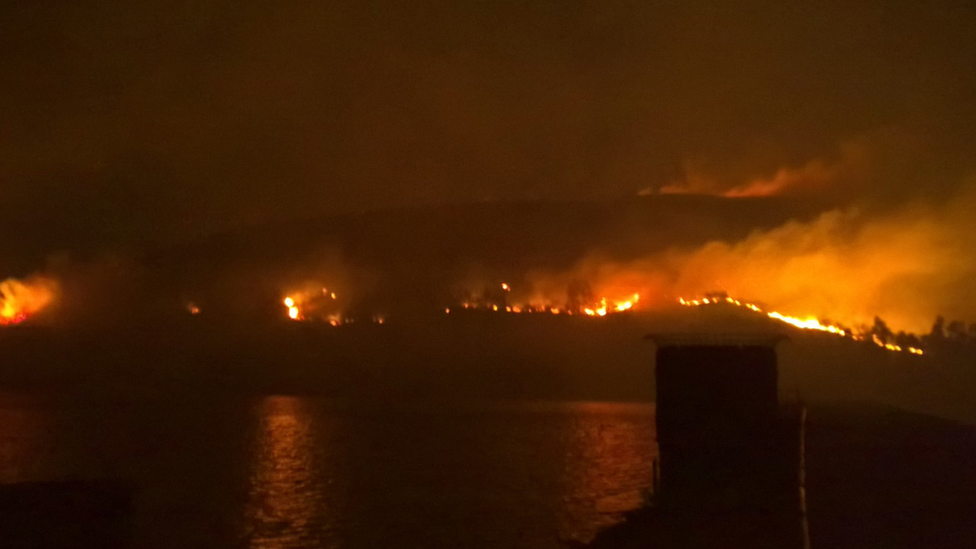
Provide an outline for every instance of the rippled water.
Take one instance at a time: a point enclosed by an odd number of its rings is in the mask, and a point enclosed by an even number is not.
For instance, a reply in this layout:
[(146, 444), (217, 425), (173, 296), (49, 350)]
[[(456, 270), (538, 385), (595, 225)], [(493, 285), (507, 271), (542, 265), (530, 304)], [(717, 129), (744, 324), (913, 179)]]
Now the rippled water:
[(106, 477), (129, 480), (135, 488), (138, 547), (252, 547), (256, 548), (375, 547), (562, 547), (561, 540), (590, 538), (597, 529), (619, 520), (620, 513), (640, 505), (640, 491), (651, 483), (651, 464), (655, 454), (653, 406), (603, 403), (438, 405), (363, 405), (281, 396), (253, 399), (172, 399), (93, 401), (0, 396), (0, 481)]

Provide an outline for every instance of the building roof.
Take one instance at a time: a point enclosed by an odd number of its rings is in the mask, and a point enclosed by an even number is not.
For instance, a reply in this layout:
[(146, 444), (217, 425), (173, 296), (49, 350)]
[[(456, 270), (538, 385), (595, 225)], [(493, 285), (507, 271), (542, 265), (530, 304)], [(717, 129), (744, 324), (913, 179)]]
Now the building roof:
[(644, 339), (653, 341), (658, 347), (693, 346), (731, 346), (744, 347), (751, 346), (774, 347), (782, 341), (790, 339), (785, 334), (778, 332), (674, 332), (672, 333), (656, 333), (648, 334)]

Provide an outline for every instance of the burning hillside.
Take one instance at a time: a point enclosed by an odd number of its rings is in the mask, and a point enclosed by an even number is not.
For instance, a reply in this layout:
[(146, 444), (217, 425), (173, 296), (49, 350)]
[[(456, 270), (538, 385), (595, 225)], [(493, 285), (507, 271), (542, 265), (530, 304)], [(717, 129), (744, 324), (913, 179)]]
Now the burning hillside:
[[(809, 219), (783, 211), (756, 226), (758, 213), (778, 212), (779, 202), (755, 199), (705, 200), (652, 197), (620, 209), (620, 222), (591, 223), (575, 229), (547, 210), (538, 216), (520, 206), (511, 212), (501, 205), (477, 214), (474, 222), (452, 209), (449, 216), (356, 218), (326, 245), (325, 240), (267, 237), (266, 246), (295, 241), (306, 247), (272, 255), (253, 242), (221, 247), (238, 255), (222, 256), (216, 248), (154, 256), (152, 266), (128, 259), (92, 266), (72, 264), (51, 270), (58, 278), (58, 321), (65, 324), (105, 325), (168, 315), (199, 315), (207, 321), (234, 318), (241, 320), (291, 319), (337, 325), (350, 322), (408, 321), (428, 315), (465, 310), (598, 317), (660, 309), (712, 289), (756, 300), (772, 320), (852, 338), (868, 331), (847, 328), (869, 325), (879, 315), (896, 330), (927, 334), (936, 315), (965, 319), (976, 314), (971, 285), (976, 269), (971, 257), (975, 231), (971, 214), (976, 195), (961, 195), (954, 204), (921, 206), (883, 211), (834, 210)], [(54, 287), (32, 280), (4, 283), (2, 323), (20, 322), (49, 303)], [(497, 235), (494, 226), (508, 226), (512, 219), (538, 222), (540, 230), (516, 223), (512, 234)], [(880, 338), (884, 345), (922, 349), (909, 339)], [(614, 219), (609, 205), (598, 218)], [(424, 230), (396, 231), (396, 227), (417, 226)], [(567, 217), (579, 217), (570, 204)], [(750, 233), (740, 229), (746, 226), (759, 227)]]
[(848, 337), (855, 341), (867, 341), (890, 351), (903, 352), (919, 355), (925, 354), (922, 349), (914, 346), (904, 346), (886, 340), (883, 335), (877, 334), (867, 327), (858, 329), (844, 327), (824, 321), (812, 316), (799, 317), (787, 315), (774, 311), (766, 311), (755, 304), (741, 301), (724, 294), (709, 294), (704, 297), (693, 299), (678, 298), (679, 303), (685, 307), (721, 306), (741, 308), (799, 329), (821, 331), (840, 337)]
[[(588, 285), (577, 282), (569, 288), (566, 301), (521, 301), (510, 297), (512, 286), (504, 283), (475, 295), (470, 295), (458, 306), (445, 308), (445, 314), (460, 311), (479, 311), (515, 314), (545, 314), (590, 317), (604, 317), (615, 314), (637, 311), (650, 312), (663, 306), (659, 304), (654, 307), (641, 307), (641, 295), (636, 293), (631, 296), (612, 299), (605, 297), (594, 299)], [(753, 303), (736, 299), (722, 292), (715, 292), (695, 299), (677, 298), (677, 304), (687, 307), (716, 306), (735, 307), (799, 329), (819, 331), (855, 341), (865, 341), (891, 351), (921, 355), (925, 352), (917, 345), (903, 345), (893, 340), (893, 335), (867, 326), (853, 328), (843, 326), (811, 316), (794, 316), (775, 311), (768, 311)]]
[(525, 277), (526, 292), (543, 301), (566, 300), (566, 289), (579, 280), (588, 281), (595, 296), (619, 296), (640, 293), (642, 308), (664, 306), (683, 296), (694, 296), (715, 288), (732, 296), (749, 296), (768, 304), (775, 311), (793, 311), (814, 319), (828, 318), (847, 326), (870, 325), (876, 316), (888, 320), (898, 330), (926, 333), (937, 314), (961, 318), (976, 315), (976, 295), (972, 291), (972, 281), (976, 275), (976, 263), (973, 259), (976, 229), (971, 211), (976, 204), (976, 194), (970, 192), (943, 206), (921, 204), (878, 213), (853, 209), (827, 211), (809, 222), (792, 221), (770, 230), (758, 230), (742, 239), (714, 240), (695, 247), (676, 246), (630, 260), (610, 248), (593, 250), (569, 269), (528, 272)]
[[(523, 298), (512, 298), (512, 285), (504, 282), (496, 286), (490, 286), (481, 292), (466, 292), (458, 308), (465, 310), (481, 310), (519, 314), (546, 313), (557, 315), (576, 315), (600, 317), (632, 310), (639, 302), (641, 297), (639, 293), (610, 298), (603, 296), (596, 298), (588, 284), (579, 283), (571, 284), (568, 290), (566, 299), (562, 301), (538, 296)], [(452, 309), (448, 307), (444, 311), (449, 315)]]

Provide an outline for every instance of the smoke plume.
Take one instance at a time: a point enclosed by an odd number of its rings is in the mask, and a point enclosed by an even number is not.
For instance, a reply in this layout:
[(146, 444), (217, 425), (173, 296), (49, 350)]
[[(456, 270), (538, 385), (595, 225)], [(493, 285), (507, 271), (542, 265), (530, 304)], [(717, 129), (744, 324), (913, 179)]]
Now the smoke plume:
[(976, 247), (976, 192), (966, 191), (945, 205), (914, 205), (872, 214), (855, 208), (831, 210), (808, 222), (790, 222), (771, 230), (754, 233), (737, 242), (714, 241), (693, 249), (673, 249), (631, 262), (615, 262), (596, 254), (586, 257), (571, 270), (559, 273), (536, 273), (531, 277), (534, 293), (553, 299), (574, 279), (591, 281), (595, 295), (608, 295), (642, 292), (642, 307), (671, 302), (678, 297), (695, 297), (714, 290), (764, 304), (771, 309), (794, 315), (810, 315), (854, 326), (871, 323), (875, 316), (881, 316), (897, 329), (925, 332), (937, 314), (976, 319), (976, 293), (973, 289), (976, 265), (972, 252)]
[[(823, 201), (839, 207), (852, 204), (883, 206), (902, 205), (921, 196), (929, 198), (955, 196), (973, 168), (968, 155), (960, 150), (958, 144), (930, 129), (888, 127), (845, 140), (829, 150), (804, 158), (785, 162), (780, 159), (769, 160), (757, 152), (758, 159), (743, 158), (736, 164), (711, 165), (702, 159), (684, 162), (684, 177), (656, 189), (661, 194), (709, 194), (730, 197), (746, 197), (788, 195)], [(642, 194), (654, 194), (654, 189), (646, 189)]]

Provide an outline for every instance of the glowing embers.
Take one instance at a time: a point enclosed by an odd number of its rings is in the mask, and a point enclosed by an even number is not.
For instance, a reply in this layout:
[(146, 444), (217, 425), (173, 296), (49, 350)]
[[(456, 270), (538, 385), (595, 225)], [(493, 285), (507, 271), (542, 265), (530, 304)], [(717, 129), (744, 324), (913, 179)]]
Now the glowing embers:
[[(304, 321), (327, 324), (333, 326), (337, 326), (356, 323), (356, 318), (348, 313), (349, 303), (335, 292), (324, 287), (320, 288), (313, 286), (313, 289), (290, 292), (282, 299), (281, 303), (285, 317), (293, 321)], [(371, 314), (368, 319), (373, 323), (381, 325), (387, 322), (386, 314)]]
[(323, 287), (320, 292), (316, 291), (296, 292), (286, 296), (282, 301), (287, 318), (296, 321), (314, 320), (327, 322), (333, 326), (337, 326), (343, 323), (343, 319), (338, 307), (336, 294)]
[[(341, 314), (337, 311), (325, 308), (315, 299), (310, 299), (306, 296), (296, 294), (296, 296), (288, 296), (283, 299), (282, 304), (284, 305), (287, 317), (292, 320), (297, 321), (314, 320), (326, 322), (333, 326), (337, 326), (351, 321), (343, 318)], [(328, 299), (335, 300), (334, 293), (327, 293)]]
[(24, 281), (11, 278), (0, 282), (0, 326), (18, 324), (25, 321), (48, 306), (54, 300), (58, 287), (55, 281), (41, 277), (35, 277)]
[(701, 298), (693, 299), (678, 298), (678, 302), (683, 306), (694, 307), (709, 305), (723, 305), (746, 309), (800, 329), (820, 331), (842, 337), (849, 337), (856, 341), (867, 341), (890, 351), (901, 352), (906, 352), (917, 355), (924, 355), (924, 350), (911, 346), (904, 347), (884, 341), (876, 335), (864, 330), (859, 334), (850, 329), (824, 322), (810, 315), (804, 318), (786, 315), (775, 311), (765, 311), (755, 304), (737, 300), (723, 293), (713, 293)]
[(301, 314), (301, 311), (297, 305), (297, 301), (293, 297), (287, 296), (283, 301), (284, 306), (286, 307), (287, 313), (288, 318), (295, 320), (301, 320), (304, 318)]
[[(876, 345), (884, 348), (888, 350), (901, 352), (905, 351), (914, 354), (920, 355), (924, 354), (922, 350), (918, 348), (907, 346), (909, 347), (903, 347), (899, 345), (885, 342), (875, 334), (871, 334), (870, 341)], [(864, 340), (863, 335), (855, 338), (859, 340)]]

